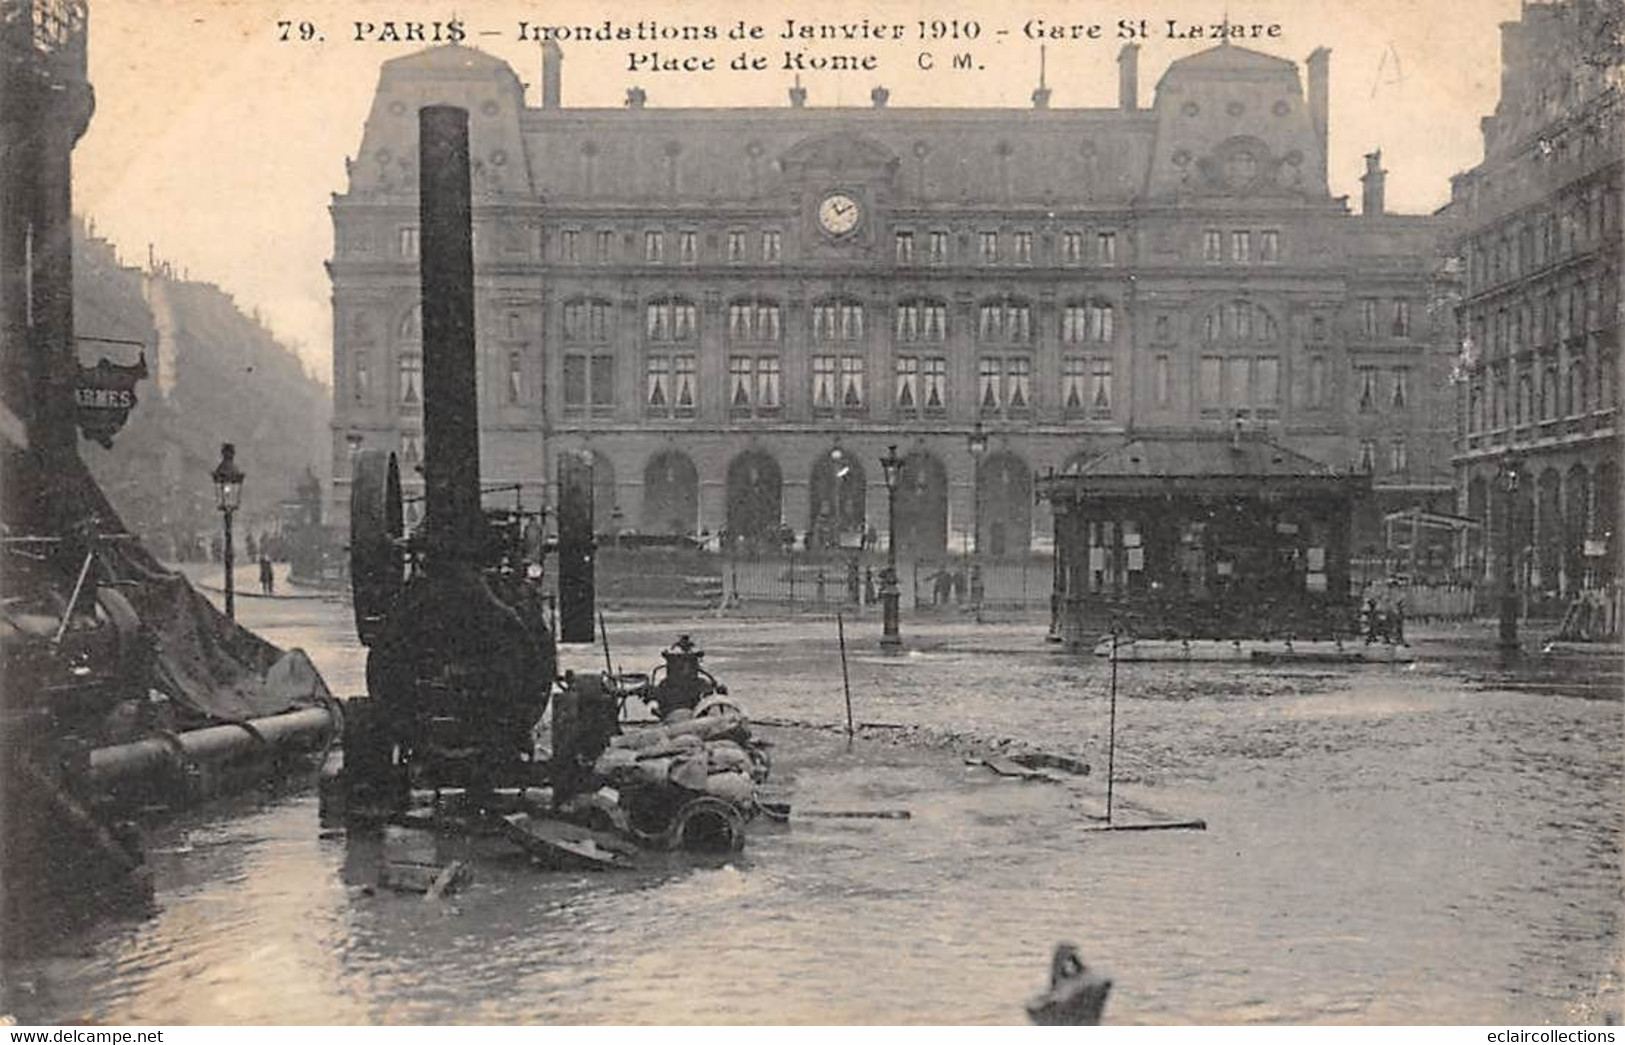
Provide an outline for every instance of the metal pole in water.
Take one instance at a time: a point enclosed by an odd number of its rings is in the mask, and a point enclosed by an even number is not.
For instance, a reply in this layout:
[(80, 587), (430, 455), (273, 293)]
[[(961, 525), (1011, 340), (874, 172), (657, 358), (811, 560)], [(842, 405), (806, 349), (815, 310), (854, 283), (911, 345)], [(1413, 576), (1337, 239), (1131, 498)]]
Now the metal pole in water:
[(839, 647), (843, 677), (848, 739), (850, 745), (854, 735), (853, 717), (844, 631), (844, 623), (842, 615), (838, 611), (837, 618)]
[(1108, 826), (1112, 823), (1114, 788), (1115, 724), (1115, 713), (1117, 692), (1118, 632), (1115, 624), (1111, 633), (1110, 665), (1108, 763), (1106, 817)]

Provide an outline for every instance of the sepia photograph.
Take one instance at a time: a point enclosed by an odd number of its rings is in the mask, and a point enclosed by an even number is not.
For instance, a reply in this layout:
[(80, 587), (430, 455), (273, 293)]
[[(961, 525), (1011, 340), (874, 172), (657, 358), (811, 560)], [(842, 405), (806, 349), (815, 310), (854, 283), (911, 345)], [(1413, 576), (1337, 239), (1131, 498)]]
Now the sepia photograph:
[[(1494, 1041), (1609, 1042), (1625, 1014), (1625, 646), (1618, 405), (1625, 147), (1625, 0), (827, 0), (463, 0), (0, 0), (0, 1026), (10, 1041), (192, 1041), (187, 1028), (934, 1026), (1265, 1027), (1473, 1026)], [(130, 1028), (131, 1037), (27, 1036), (17, 1028)]]

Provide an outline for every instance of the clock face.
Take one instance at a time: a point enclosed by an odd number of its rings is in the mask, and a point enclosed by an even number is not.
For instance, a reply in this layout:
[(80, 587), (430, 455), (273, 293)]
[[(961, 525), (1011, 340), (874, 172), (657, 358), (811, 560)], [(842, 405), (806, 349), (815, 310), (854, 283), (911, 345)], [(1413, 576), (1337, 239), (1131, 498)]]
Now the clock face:
[(862, 206), (856, 199), (844, 193), (832, 193), (821, 202), (818, 211), (819, 222), (824, 231), (833, 236), (844, 235), (854, 230), (859, 224), (862, 214)]

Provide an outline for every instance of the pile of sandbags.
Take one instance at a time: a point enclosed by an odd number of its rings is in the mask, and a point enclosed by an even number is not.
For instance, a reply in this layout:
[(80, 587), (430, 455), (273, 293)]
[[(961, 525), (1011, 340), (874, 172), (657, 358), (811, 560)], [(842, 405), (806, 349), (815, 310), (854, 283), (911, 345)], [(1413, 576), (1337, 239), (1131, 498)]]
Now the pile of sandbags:
[(765, 744), (752, 738), (746, 716), (734, 705), (713, 699), (701, 703), (692, 715), (680, 710), (658, 725), (631, 729), (614, 737), (593, 766), (598, 776), (619, 790), (674, 787), (687, 792), (715, 796), (747, 810), (755, 806), (756, 787), (768, 778), (770, 763)]

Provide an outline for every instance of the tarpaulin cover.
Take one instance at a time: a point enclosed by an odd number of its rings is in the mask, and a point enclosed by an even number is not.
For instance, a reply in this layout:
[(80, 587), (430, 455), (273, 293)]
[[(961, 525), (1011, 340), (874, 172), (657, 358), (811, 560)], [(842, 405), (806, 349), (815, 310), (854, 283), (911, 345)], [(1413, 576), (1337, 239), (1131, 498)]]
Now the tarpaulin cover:
[(95, 584), (116, 589), (129, 601), (156, 647), (147, 687), (167, 695), (181, 715), (180, 729), (217, 721), (237, 721), (319, 704), (331, 699), (327, 688), (301, 651), (286, 653), (225, 616), (182, 575), (165, 569), (138, 540), (128, 535), (117, 513), (78, 457), (46, 464), (37, 452), (4, 440), (4, 474), (0, 476), (4, 526), (8, 537), (57, 537), (61, 541), (46, 548), (55, 569), (49, 571), (66, 603), (88, 546), (98, 547)]

